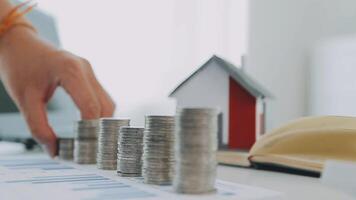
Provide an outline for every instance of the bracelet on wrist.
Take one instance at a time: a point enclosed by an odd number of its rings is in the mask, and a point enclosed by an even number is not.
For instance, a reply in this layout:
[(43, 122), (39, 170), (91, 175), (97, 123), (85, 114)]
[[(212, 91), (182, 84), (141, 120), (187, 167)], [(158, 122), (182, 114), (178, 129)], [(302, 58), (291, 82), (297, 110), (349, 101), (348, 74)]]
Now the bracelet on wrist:
[(37, 4), (32, 4), (31, 5), (32, 1), (27, 1), (18, 5), (11, 10), (0, 22), (0, 38), (7, 32), (12, 28), (16, 26), (22, 26), (31, 29), (36, 32), (36, 30), (30, 23), (25, 20), (22, 19), (22, 17), (31, 11), (36, 5)]

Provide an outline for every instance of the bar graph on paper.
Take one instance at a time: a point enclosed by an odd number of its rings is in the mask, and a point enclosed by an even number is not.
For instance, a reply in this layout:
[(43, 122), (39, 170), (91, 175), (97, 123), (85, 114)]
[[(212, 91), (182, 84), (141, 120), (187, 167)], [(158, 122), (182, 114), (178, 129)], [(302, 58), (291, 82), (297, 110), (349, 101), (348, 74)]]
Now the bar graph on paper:
[(258, 199), (268, 197), (272, 197), (280, 194), (274, 191), (226, 182), (221, 181), (217, 181), (217, 193), (203, 196), (191, 195), (181, 195), (175, 194), (170, 186), (153, 186), (143, 184), (141, 179), (123, 178), (116, 176), (115, 171), (104, 171), (95, 169), (95, 166), (81, 166), (71, 163), (48, 159), (42, 156), (23, 156), (21, 157), (16, 157), (0, 159), (0, 199), (24, 199), (43, 200), (47, 199), (56, 200), (113, 200), (117, 199), (124, 200), (136, 200), (165, 199), (169, 198), (178, 199), (199, 199), (203, 197), (206, 199)]

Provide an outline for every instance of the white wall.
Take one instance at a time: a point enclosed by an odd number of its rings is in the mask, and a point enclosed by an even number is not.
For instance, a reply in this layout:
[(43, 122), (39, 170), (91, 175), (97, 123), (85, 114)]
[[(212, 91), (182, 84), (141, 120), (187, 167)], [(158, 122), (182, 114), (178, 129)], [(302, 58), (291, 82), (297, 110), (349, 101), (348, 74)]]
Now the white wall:
[[(167, 94), (206, 59), (216, 53), (238, 65), (240, 61), (240, 56), (245, 53), (248, 45), (247, 70), (257, 81), (263, 83), (276, 96), (275, 100), (267, 102), (267, 128), (271, 129), (288, 120), (307, 114), (306, 98), (306, 81), (308, 48), (313, 46), (315, 41), (321, 38), (345, 34), (354, 34), (356, 27), (356, 1), (352, 0), (149, 0), (107, 0), (103, 1), (71, 0), (54, 1), (50, 0), (37, 0), (39, 7), (55, 15), (58, 21), (63, 47), (90, 60), (101, 82), (109, 91), (118, 105), (117, 115), (128, 115), (133, 116), (135, 124), (142, 124), (144, 113), (172, 113), (174, 106), (167, 98)], [(245, 31), (248, 24), (249, 34)], [(247, 24), (247, 16), (251, 17)]]
[(213, 54), (217, 54), (239, 65), (241, 55), (246, 51), (246, 32), (247, 0), (125, 0), (106, 0), (102, 1), (74, 0), (62, 0), (58, 1), (48, 0), (37, 0), (39, 7), (52, 13), (57, 17), (60, 33), (64, 48), (90, 60), (99, 79), (117, 103), (117, 116), (132, 117), (134, 125), (143, 125), (143, 115), (148, 113), (165, 114), (173, 114), (175, 106), (173, 102), (169, 101), (167, 96), (172, 89), (191, 73), (205, 60)]
[[(175, 21), (174, 38), (176, 40), (173, 44), (174, 51), (173, 60), (177, 65), (196, 66), (214, 54), (222, 56), (237, 65), (241, 63), (241, 56), (246, 53), (247, 37), (247, 24), (248, 0), (176, 0), (174, 8), (174, 17)], [(179, 67), (175, 68), (178, 72)]]
[(223, 114), (223, 144), (227, 144), (228, 140), (228, 136), (229, 104), (229, 75), (226, 71), (222, 69), (213, 61), (209, 66), (200, 71), (199, 74), (193, 77), (182, 87), (173, 95), (177, 100), (177, 107), (217, 107)]
[(311, 57), (311, 76), (314, 79), (311, 79), (309, 91), (309, 114), (314, 115), (341, 115), (356, 116), (356, 108), (355, 104), (356, 100), (356, 35), (347, 37), (335, 38), (323, 41), (315, 48)]
[(347, 34), (356, 34), (356, 1), (350, 0), (250, 0), (249, 11), (249, 15), (248, 54), (246, 71), (250, 74), (257, 80), (265, 85), (275, 96), (275, 100), (267, 101), (267, 130), (277, 127), (287, 121), (307, 114), (308, 62), (309, 49), (313, 47), (320, 39)]

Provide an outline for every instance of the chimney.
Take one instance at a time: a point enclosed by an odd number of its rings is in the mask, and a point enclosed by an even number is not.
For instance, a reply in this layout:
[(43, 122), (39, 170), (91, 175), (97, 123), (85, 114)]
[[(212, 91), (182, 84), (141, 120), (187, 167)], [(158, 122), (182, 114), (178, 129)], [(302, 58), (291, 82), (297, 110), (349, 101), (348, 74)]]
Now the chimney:
[(242, 71), (245, 71), (246, 59), (246, 55), (242, 55), (241, 58), (241, 67), (240, 67)]

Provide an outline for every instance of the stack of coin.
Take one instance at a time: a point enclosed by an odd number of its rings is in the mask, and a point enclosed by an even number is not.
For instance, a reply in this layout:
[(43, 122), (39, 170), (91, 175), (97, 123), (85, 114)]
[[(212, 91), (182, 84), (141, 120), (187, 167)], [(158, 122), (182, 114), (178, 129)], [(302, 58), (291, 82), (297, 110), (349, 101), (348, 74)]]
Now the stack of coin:
[(208, 108), (184, 108), (177, 110), (176, 121), (176, 126), (175, 137), (176, 141), (175, 146), (176, 163), (175, 172), (173, 183), (174, 190), (179, 193), (198, 194), (203, 193), (207, 193), (215, 191), (216, 168), (217, 164), (216, 158), (217, 144), (217, 130), (218, 132), (217, 117), (218, 113), (216, 109)]
[(143, 140), (144, 128), (138, 127), (126, 127), (128, 126), (120, 128), (118, 148), (117, 170), (118, 176), (129, 177), (141, 177), (142, 165)]
[(102, 118), (100, 121), (100, 128), (98, 140), (97, 166), (99, 169), (112, 170), (116, 170), (117, 168), (117, 155), (119, 131), (121, 126), (129, 126), (130, 119), (126, 119), (103, 118)]
[(74, 144), (75, 148), (74, 149), (74, 161), (79, 164), (95, 164), (96, 162), (97, 144), (97, 138), (99, 127), (99, 120), (81, 120), (76, 123), (75, 134), (76, 132), (76, 138)]
[(58, 155), (60, 159), (67, 160), (73, 160), (74, 143), (74, 139), (72, 138), (59, 138), (58, 141)]
[(146, 116), (145, 119), (144, 143), (143, 160), (142, 175), (144, 179), (144, 182), (149, 184), (164, 185), (171, 184), (173, 175), (174, 167), (174, 130), (175, 118), (172, 116)]

